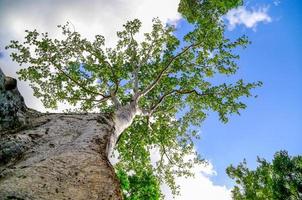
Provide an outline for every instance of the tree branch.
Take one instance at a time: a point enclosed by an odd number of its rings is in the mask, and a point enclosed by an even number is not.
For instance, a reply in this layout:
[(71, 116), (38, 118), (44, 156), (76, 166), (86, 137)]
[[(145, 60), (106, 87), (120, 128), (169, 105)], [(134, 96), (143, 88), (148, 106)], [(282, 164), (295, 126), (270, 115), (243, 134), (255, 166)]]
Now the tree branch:
[(171, 91), (165, 94), (161, 97), (160, 98), (158, 102), (153, 106), (152, 106), (150, 110), (150, 114), (151, 116), (154, 112), (160, 105), (164, 100), (165, 98), (173, 94), (175, 91), (173, 91), (175, 90)]
[(136, 66), (136, 68), (134, 72), (134, 89), (133, 87), (134, 94), (138, 92), (139, 84), (138, 75), (139, 69), (140, 71), (140, 66)]
[(153, 47), (155, 40), (152, 40), (151, 44), (150, 45), (147, 53), (143, 60), (142, 60), (141, 64), (143, 64), (147, 62), (150, 57), (150, 54), (153, 48)]
[(114, 71), (113, 66), (108, 62), (110, 61), (103, 60), (104, 63), (107, 64), (110, 70), (114, 80), (113, 81), (115, 85), (115, 89), (112, 93), (110, 90), (110, 88), (109, 84), (108, 86), (110, 92), (110, 94), (109, 98), (111, 98), (116, 108), (118, 108), (122, 105), (121, 104), (117, 98), (116, 95), (118, 91), (119, 87), (119, 81)]
[(162, 147), (163, 153), (172, 165), (176, 165), (175, 164), (168, 155), (167, 153), (164, 145), (162, 145)]
[(139, 89), (139, 86), (138, 73), (140, 70), (141, 66), (145, 64), (145, 62), (146, 64), (149, 58), (150, 58), (150, 54), (153, 48), (154, 42), (156, 40), (152, 40), (152, 41), (148, 49), (148, 51), (146, 55), (142, 60), (140, 65), (138, 65), (134, 73), (134, 94), (137, 94)]
[(110, 62), (105, 59), (101, 59), (98, 55), (97, 57), (97, 53), (96, 52), (95, 56), (99, 61), (99, 63), (103, 63), (108, 66), (109, 69), (111, 73), (114, 80), (113, 81), (115, 85), (115, 89), (113, 93), (110, 91), (110, 87), (108, 85), (108, 88), (110, 92), (110, 97), (108, 98), (112, 98), (112, 100), (114, 103), (116, 107), (120, 106), (120, 103), (116, 97), (117, 91), (118, 93), (119, 85), (119, 81), (116, 75), (112, 65)]
[(156, 104), (152, 106), (149, 112), (149, 115), (152, 115), (156, 110), (168, 96), (175, 94), (173, 93), (182, 94), (189, 94), (193, 93), (199, 96), (204, 96), (208, 94), (204, 93), (199, 93), (194, 89), (192, 90), (173, 90), (169, 92), (168, 92), (161, 96), (159, 100)]
[(113, 104), (114, 104), (116, 108), (120, 108), (121, 106), (121, 104), (116, 95), (119, 87), (119, 81), (116, 80), (115, 84), (115, 88), (113, 92), (110, 88), (110, 86), (107, 81), (107, 85), (109, 89), (110, 93), (110, 97), (113, 102)]
[(131, 81), (133, 84), (133, 89), (135, 95), (138, 91), (138, 87), (139, 83), (138, 78), (138, 73), (140, 69), (140, 65), (136, 62), (135, 63), (136, 52), (135, 48), (133, 48), (132, 44), (136, 44), (138, 43), (134, 40), (133, 35), (134, 34), (130, 33), (130, 39), (131, 39), (129, 44), (128, 47), (133, 53), (131, 58), (131, 62), (130, 64), (134, 66), (135, 69), (134, 69), (132, 73), (133, 75), (133, 80)]
[(87, 98), (80, 98), (70, 97), (66, 97), (67, 100), (72, 100), (87, 101), (102, 102), (104, 102), (108, 100), (108, 98), (96, 99), (89, 98), (91, 99)]
[(115, 94), (110, 96), (112, 97), (111, 98), (116, 108), (120, 108), (121, 106), (121, 104), (119, 100), (118, 99)]
[(192, 44), (183, 49), (183, 51), (182, 51), (172, 58), (171, 59), (168, 63), (160, 72), (155, 80), (143, 91), (139, 94), (138, 94), (136, 98), (140, 98), (140, 97), (145, 95), (151, 91), (160, 81), (162, 78), (164, 74), (169, 68), (176, 59), (181, 56), (193, 47), (194, 47), (200, 44), (199, 43), (197, 44)]
[[(50, 55), (48, 55), (49, 59), (49, 62), (58, 70), (65, 76), (74, 83), (85, 91), (89, 93), (102, 96), (105, 101), (106, 98), (106, 100), (110, 98), (110, 96), (104, 95), (104, 94), (93, 91), (87, 88), (83, 85), (74, 79), (61, 68), (62, 67), (54, 63), (54, 61)], [(74, 27), (74, 32), (72, 34), (76, 33), (75, 32), (75, 28)], [(61, 51), (57, 48), (56, 46), (57, 51)], [(73, 25), (72, 22), (71, 24)]]
[(55, 68), (57, 69), (65, 76), (70, 80), (73, 82), (82, 89), (87, 92), (93, 94), (102, 96), (105, 100), (106, 99), (110, 98), (110, 96), (105, 95), (101, 93), (96, 92), (92, 90), (90, 90), (74, 79), (68, 74), (59, 66), (53, 63), (52, 63)]

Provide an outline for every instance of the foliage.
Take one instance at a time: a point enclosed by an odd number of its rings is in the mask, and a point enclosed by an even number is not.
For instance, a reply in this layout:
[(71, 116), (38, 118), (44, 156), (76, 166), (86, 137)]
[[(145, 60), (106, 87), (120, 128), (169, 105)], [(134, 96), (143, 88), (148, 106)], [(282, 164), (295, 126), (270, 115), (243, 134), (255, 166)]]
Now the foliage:
[(231, 178), (235, 180), (237, 185), (232, 189), (233, 199), (238, 200), (248, 200), (252, 199), (263, 200), (269, 199), (280, 200), (297, 200), (302, 199), (302, 156), (297, 156), (293, 157), (289, 156), (286, 151), (278, 151), (274, 156), (272, 163), (258, 157), (257, 161), (259, 165), (256, 170), (252, 170), (248, 169), (246, 161), (244, 161), (236, 167), (230, 166), (227, 169), (227, 173)]
[(143, 171), (139, 174), (128, 175), (123, 169), (117, 169), (117, 176), (119, 179), (121, 184), (121, 188), (123, 192), (124, 199), (127, 200), (139, 200), (143, 199), (154, 200), (159, 200), (161, 196), (160, 185), (159, 181), (158, 181), (156, 176), (153, 174), (151, 170), (147, 170)]
[(250, 90), (262, 84), (260, 82), (252, 83), (246, 83), (242, 80), (232, 83), (215, 84), (210, 80), (219, 74), (228, 77), (236, 73), (238, 67), (236, 61), (240, 57), (233, 51), (238, 47), (244, 47), (249, 43), (245, 35), (233, 41), (229, 39), (224, 35), (225, 27), (222, 17), (227, 11), (242, 4), (241, 0), (180, 0), (179, 11), (185, 20), (193, 26), (192, 30), (188, 31), (183, 38), (176, 38), (174, 34), (176, 30), (173, 25), (164, 25), (157, 17), (153, 21), (153, 27), (151, 33), (145, 33), (143, 41), (136, 40), (142, 23), (137, 19), (126, 23), (123, 30), (116, 33), (119, 39), (115, 48), (105, 48), (105, 40), (103, 36), (97, 34), (93, 42), (83, 39), (79, 33), (71, 29), (68, 23), (60, 27), (63, 35), (63, 40), (53, 39), (46, 33), (41, 34), (36, 30), (26, 31), (25, 42), (13, 41), (6, 47), (15, 50), (11, 55), (12, 59), (20, 64), (26, 64), (27, 68), (22, 68), (18, 73), (21, 80), (29, 80), (34, 91), (34, 95), (40, 98), (46, 107), (55, 108), (59, 102), (66, 102), (77, 107), (80, 111), (89, 111), (97, 109), (101, 112), (113, 112), (131, 102), (137, 102), (138, 106), (145, 114), (136, 117), (131, 126), (121, 135), (117, 147), (120, 157), (120, 165), (127, 171), (134, 171), (137, 175), (146, 168), (152, 167), (150, 159), (150, 150), (154, 149), (158, 150), (160, 159), (153, 168), (155, 174), (161, 181), (165, 181), (176, 194), (174, 176), (191, 176), (190, 169), (194, 164), (204, 161), (197, 155), (194, 159), (186, 160), (185, 156), (194, 154), (194, 139), (198, 137), (196, 129), (205, 118), (209, 111), (218, 112), (221, 122), (227, 122), (229, 114), (238, 113), (247, 106), (242, 101), (242, 97), (251, 97)]

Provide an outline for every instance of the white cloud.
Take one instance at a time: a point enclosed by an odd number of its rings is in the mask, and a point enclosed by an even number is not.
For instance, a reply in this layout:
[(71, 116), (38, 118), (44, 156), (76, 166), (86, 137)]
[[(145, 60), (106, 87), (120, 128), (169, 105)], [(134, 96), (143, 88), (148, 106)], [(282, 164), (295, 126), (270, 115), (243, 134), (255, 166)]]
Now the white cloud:
[[(181, 196), (176, 196), (175, 200), (201, 200), (199, 199), (208, 200), (231, 200), (231, 193), (229, 189), (225, 186), (215, 185), (211, 180), (211, 176), (217, 175), (216, 171), (213, 169), (213, 165), (210, 163), (206, 166), (196, 166), (193, 170), (195, 177), (189, 178), (180, 177), (176, 178), (176, 183), (180, 185), (180, 190)], [(162, 190), (166, 197), (166, 200), (172, 200), (173, 197), (169, 189), (166, 185), (162, 185)]]
[(251, 28), (255, 31), (257, 26), (260, 22), (267, 23), (268, 23), (272, 21), (271, 17), (268, 14), (268, 7), (261, 7), (257, 9), (248, 10), (246, 7), (242, 6), (235, 9), (230, 10), (226, 15), (225, 17), (228, 22), (228, 26), (229, 30), (233, 30), (236, 26), (240, 25), (244, 25), (247, 28)]
[[(186, 177), (175, 177), (176, 184), (180, 186), (180, 195), (173, 198), (171, 191), (166, 184), (161, 184), (161, 190), (165, 196), (165, 200), (201, 200), (199, 199), (206, 200), (231, 200), (231, 191), (225, 186), (215, 185), (211, 179), (212, 176), (217, 176), (217, 172), (215, 171), (213, 166), (211, 162), (207, 161), (207, 165), (199, 164), (201, 165), (196, 165), (191, 169), (195, 177), (184, 178)], [(151, 159), (153, 166), (160, 158), (159, 150), (156, 147), (151, 150)], [(184, 160), (189, 160), (195, 157), (193, 154), (185, 157)]]
[(115, 39), (115, 32), (121, 29), (122, 25), (128, 20), (139, 18), (144, 23), (143, 31), (150, 31), (152, 22), (151, 21), (153, 17), (159, 17), (163, 22), (179, 20), (180, 16), (177, 12), (178, 1), (172, 0), (167, 0), (163, 2), (159, 0), (143, 0), (145, 1), (135, 0), (124, 1), (122, 0), (113, 0), (109, 1), (105, 0), (91, 0), (87, 1), (75, 0), (71, 2), (66, 0), (64, 1), (57, 0), (53, 1), (47, 0), (41, 1), (33, 0), (5, 1), (5, 0), (1, 2), (1, 18), (0, 23), (2, 36), (6, 33), (11, 33), (10, 38), (15, 37), (19, 39), (22, 38), (25, 29), (33, 29), (35, 28), (41, 31), (48, 31), (51, 33), (57, 33), (56, 25), (60, 24), (64, 24), (68, 21), (73, 23), (77, 31), (81, 33), (86, 37), (91, 39), (96, 34), (103, 34), (110, 43)]

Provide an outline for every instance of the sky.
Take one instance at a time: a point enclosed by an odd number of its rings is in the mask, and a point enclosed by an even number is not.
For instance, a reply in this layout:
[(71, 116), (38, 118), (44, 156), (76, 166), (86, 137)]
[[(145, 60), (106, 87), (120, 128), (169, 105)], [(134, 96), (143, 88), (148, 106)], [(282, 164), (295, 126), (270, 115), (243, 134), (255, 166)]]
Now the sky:
[[(190, 179), (177, 178), (177, 182), (181, 187), (181, 196), (175, 199), (182, 200), (225, 200), (230, 199), (230, 190), (234, 182), (226, 176), (225, 169), (231, 164), (236, 165), (245, 158), (251, 168), (256, 167), (256, 157), (260, 156), (270, 160), (275, 152), (282, 149), (288, 150), (291, 155), (302, 154), (301, 142), (302, 138), (302, 61), (301, 57), (302, 47), (302, 12), (302, 2), (298, 0), (247, 0), (245, 5), (229, 12), (224, 19), (227, 24), (228, 29), (226, 34), (231, 38), (235, 38), (243, 34), (247, 35), (252, 43), (247, 49), (239, 50), (240, 56), (239, 64), (240, 68), (237, 75), (230, 79), (235, 80), (242, 78), (248, 81), (261, 81), (265, 84), (252, 92), (259, 97), (245, 100), (248, 107), (238, 116), (231, 116), (228, 124), (222, 124), (215, 113), (210, 113), (207, 119), (201, 126), (200, 130), (201, 140), (197, 142), (196, 149), (210, 163), (207, 167), (197, 166), (193, 169), (196, 176)], [(92, 0), (86, 1), (74, 0), (72, 4), (66, 0), (46, 0), (42, 1), (34, 0), (0, 0), (0, 67), (8, 75), (16, 77), (17, 64), (11, 62), (8, 52), (3, 49), (10, 39), (22, 39), (24, 35), (24, 30), (36, 28), (40, 31), (48, 31), (52, 37), (59, 37), (56, 26), (70, 20), (81, 34), (90, 39), (96, 34), (101, 34), (105, 36), (107, 46), (113, 46), (116, 38), (115, 33), (128, 19), (139, 18), (143, 23), (142, 32), (150, 31), (152, 17), (159, 17), (163, 22), (176, 24), (180, 35), (189, 28), (183, 21), (177, 12), (178, 0)], [(19, 82), (19, 87), (28, 106), (40, 110), (45, 110), (40, 101), (33, 97), (28, 83)], [(168, 200), (173, 198), (164, 184), (162, 188)]]
[(251, 168), (256, 168), (256, 156), (271, 160), (275, 152), (279, 150), (287, 150), (290, 155), (295, 155), (302, 154), (302, 148), (301, 144), (302, 138), (302, 62), (301, 58), (302, 46), (302, 1), (296, 0), (285, 0), (272, 2), (270, 1), (250, 1), (249, 7), (258, 7), (264, 5), (267, 14), (271, 19), (265, 23), (260, 23), (255, 27), (250, 29), (243, 26), (238, 26), (228, 33), (231, 35), (237, 35), (244, 34), (248, 35), (252, 43), (249, 47), (241, 52), (241, 57), (239, 63), (240, 68), (238, 76), (250, 81), (255, 81), (259, 80), (263, 82), (263, 86), (253, 92), (258, 95), (258, 99), (247, 99), (247, 109), (241, 113), (241, 116), (235, 116), (231, 118), (228, 124), (219, 123), (216, 115), (210, 115), (207, 120), (201, 128), (202, 138), (198, 145), (198, 150), (206, 157), (210, 160), (219, 175), (212, 178), (215, 184), (232, 185), (225, 173), (225, 168), (231, 164), (237, 164), (245, 158)]

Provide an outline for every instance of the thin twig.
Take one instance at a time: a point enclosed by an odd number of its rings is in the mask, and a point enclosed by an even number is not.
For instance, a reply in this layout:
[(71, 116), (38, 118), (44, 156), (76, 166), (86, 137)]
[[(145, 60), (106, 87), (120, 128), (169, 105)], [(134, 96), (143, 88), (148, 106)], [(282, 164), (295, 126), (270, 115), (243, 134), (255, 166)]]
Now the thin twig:
[(161, 104), (164, 100), (166, 98), (171, 95), (175, 93), (180, 94), (189, 94), (193, 93), (199, 96), (204, 96), (208, 94), (206, 93), (199, 93), (194, 89), (192, 90), (173, 90), (169, 92), (168, 92), (161, 96), (158, 102), (153, 106), (151, 108), (149, 113), (150, 113), (151, 116)]

